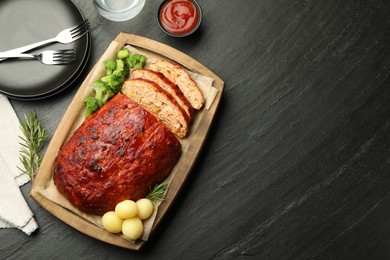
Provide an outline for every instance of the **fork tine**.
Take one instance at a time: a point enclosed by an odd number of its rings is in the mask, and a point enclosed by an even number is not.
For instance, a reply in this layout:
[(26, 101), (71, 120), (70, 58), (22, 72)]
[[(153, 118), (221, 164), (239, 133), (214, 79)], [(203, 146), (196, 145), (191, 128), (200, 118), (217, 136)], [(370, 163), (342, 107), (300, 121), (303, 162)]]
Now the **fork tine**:
[(75, 60), (75, 57), (56, 57), (58, 58), (53, 58), (53, 61), (58, 62), (64, 62), (69, 63)]
[(63, 65), (72, 63), (74, 61), (54, 61), (50, 64), (53, 65)]
[(73, 62), (75, 60), (73, 59), (63, 59), (61, 60), (54, 60), (53, 59), (52, 64), (59, 64), (57, 65), (64, 64), (68, 64)]
[(58, 62), (64, 62), (69, 63), (75, 60), (75, 57), (56, 57), (58, 58), (53, 58), (53, 61)]
[(74, 53), (75, 52), (74, 49), (63, 49), (61, 50), (57, 50), (53, 53), (61, 53), (59, 54), (64, 53)]
[(65, 49), (63, 50), (59, 50), (54, 52), (53, 54), (54, 56), (58, 55), (56, 56), (61, 55), (75, 55), (75, 51), (72, 49)]
[(53, 59), (53, 62), (55, 62), (59, 64), (64, 64), (71, 63), (75, 60), (73, 59)]
[(68, 29), (70, 30), (68, 31), (73, 32), (79, 29), (80, 28), (82, 28), (86, 26), (84, 25), (89, 25), (89, 22), (87, 18), (86, 20), (85, 20), (79, 24), (74, 26), (71, 28)]
[(70, 57), (75, 56), (75, 52), (70, 50), (68, 51), (60, 51), (53, 53), (53, 57)]
[(66, 56), (53, 56), (53, 60), (62, 60), (60, 59), (74, 60), (76, 56), (74, 55), (70, 55)]
[(70, 32), (74, 31), (75, 30), (81, 26), (84, 26), (85, 23), (89, 23), (88, 19), (85, 20), (78, 24), (73, 26), (66, 29), (67, 30)]
[(81, 24), (76, 28), (72, 30), (71, 29), (71, 34), (72, 38), (76, 40), (81, 37), (85, 35), (90, 29), (90, 25), (87, 19), (85, 22)]
[(55, 62), (58, 64), (63, 64), (70, 63), (76, 59), (76, 55), (74, 50), (70, 49), (65, 49), (67, 50), (60, 50), (53, 53), (53, 62)]

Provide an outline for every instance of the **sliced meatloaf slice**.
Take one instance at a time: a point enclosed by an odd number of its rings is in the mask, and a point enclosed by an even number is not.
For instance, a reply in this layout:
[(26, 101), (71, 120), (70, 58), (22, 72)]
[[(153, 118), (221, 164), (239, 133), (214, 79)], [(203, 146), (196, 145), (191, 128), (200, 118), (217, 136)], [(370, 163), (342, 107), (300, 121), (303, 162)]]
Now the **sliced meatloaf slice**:
[(139, 104), (145, 109), (154, 115), (158, 119), (164, 123), (166, 127), (172, 131), (176, 135), (181, 138), (183, 138), (187, 136), (189, 132), (189, 122), (184, 111), (170, 94), (163, 89), (155, 82), (143, 79), (133, 79), (123, 82), (122, 93)]
[(184, 110), (188, 116), (190, 122), (194, 111), (191, 105), (180, 90), (180, 89), (161, 73), (154, 71), (146, 69), (135, 69), (137, 70), (133, 70), (131, 74), (131, 78), (139, 78), (148, 80), (153, 81), (166, 91), (173, 96), (176, 101)]
[(172, 82), (179, 87), (179, 88), (190, 103), (192, 107), (198, 110), (202, 107), (205, 101), (203, 96), (200, 90), (195, 82), (183, 68), (178, 65), (172, 63), (165, 60), (153, 60), (150, 65), (149, 68), (154, 71), (160, 72)]

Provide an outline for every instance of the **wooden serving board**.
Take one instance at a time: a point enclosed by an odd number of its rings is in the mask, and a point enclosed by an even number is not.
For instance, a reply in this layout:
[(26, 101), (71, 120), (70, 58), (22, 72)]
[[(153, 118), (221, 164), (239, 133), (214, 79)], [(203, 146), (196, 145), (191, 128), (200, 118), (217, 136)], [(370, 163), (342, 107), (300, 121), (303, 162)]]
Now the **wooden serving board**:
[[(216, 94), (209, 106), (198, 112), (198, 116), (196, 124), (191, 130), (190, 136), (185, 139), (187, 143), (179, 162), (175, 169), (175, 173), (172, 178), (166, 196), (166, 200), (159, 205), (156, 217), (151, 230), (151, 235), (157, 227), (175, 200), (192, 169), (204, 144), (207, 135), (221, 99), (224, 87), (224, 83), (217, 75), (201, 64), (187, 55), (171, 47), (153, 40), (132, 34), (125, 33), (121, 33), (112, 41), (122, 47), (126, 45), (130, 45), (143, 51), (177, 63), (189, 70), (198, 74), (209, 77), (213, 80), (212, 87), (217, 90)], [(41, 190), (48, 186), (52, 179), (53, 167), (57, 155), (62, 146), (84, 119), (84, 97), (92, 92), (92, 83), (97, 77), (96, 71), (105, 59), (104, 53), (86, 78), (66, 111), (48, 147), (44, 157), (39, 171), (34, 182), (30, 195), (45, 209), (64, 222), (83, 233), (100, 240), (114, 245), (134, 250), (139, 250), (145, 243), (145, 241), (130, 242), (119, 235), (109, 233), (100, 227), (77, 214), (42, 195)]]

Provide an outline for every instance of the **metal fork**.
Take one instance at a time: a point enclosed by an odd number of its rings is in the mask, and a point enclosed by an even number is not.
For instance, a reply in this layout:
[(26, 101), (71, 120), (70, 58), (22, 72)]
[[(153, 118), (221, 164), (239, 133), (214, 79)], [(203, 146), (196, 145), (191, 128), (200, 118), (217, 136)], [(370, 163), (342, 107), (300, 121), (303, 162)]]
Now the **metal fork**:
[(0, 54), (1, 59), (2, 58), (14, 58), (35, 59), (40, 61), (44, 64), (53, 65), (67, 64), (70, 63), (74, 61), (76, 56), (74, 50), (70, 49), (66, 49), (68, 50), (61, 50), (57, 51), (49, 50), (41, 52), (37, 54), (25, 54), (21, 53), (17, 54)]
[[(7, 55), (23, 53), (29, 50), (35, 49), (35, 48), (46, 45), (50, 43), (57, 42), (64, 44), (70, 43), (77, 40), (86, 34), (90, 29), (90, 25), (88, 21), (89, 20), (84, 21), (78, 25), (69, 28), (64, 30), (57, 34), (57, 36), (52, 38), (35, 43), (4, 52), (0, 52), (0, 56), (8, 57), (7, 56)], [(1, 61), (7, 58), (0, 58), (0, 62)]]

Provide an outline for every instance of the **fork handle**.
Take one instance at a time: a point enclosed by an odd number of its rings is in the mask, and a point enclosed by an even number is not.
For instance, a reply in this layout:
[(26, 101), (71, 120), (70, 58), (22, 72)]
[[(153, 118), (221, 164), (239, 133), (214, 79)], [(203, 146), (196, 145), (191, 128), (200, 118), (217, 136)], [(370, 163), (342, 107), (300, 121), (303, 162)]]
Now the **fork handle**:
[(20, 47), (10, 50), (4, 52), (0, 52), (0, 62), (8, 58), (9, 57), (15, 57), (14, 55), (23, 53), (29, 50), (31, 50), (48, 44), (53, 42), (57, 42), (56, 37), (49, 39), (38, 42), (24, 46)]
[(31, 54), (19, 53), (14, 53), (16, 54), (11, 53), (3, 52), (5, 53), (0, 53), (0, 59), (2, 60), (10, 58), (34, 58), (35, 56)]

